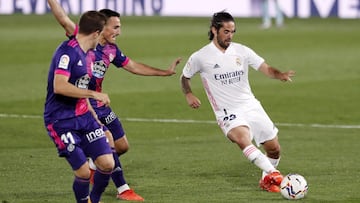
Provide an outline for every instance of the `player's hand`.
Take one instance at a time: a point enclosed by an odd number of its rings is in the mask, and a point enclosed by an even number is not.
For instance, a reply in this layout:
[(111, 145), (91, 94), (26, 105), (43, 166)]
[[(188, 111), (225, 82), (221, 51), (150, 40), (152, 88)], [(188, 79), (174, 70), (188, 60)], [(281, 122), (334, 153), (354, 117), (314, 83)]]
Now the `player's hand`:
[(201, 101), (195, 96), (191, 93), (187, 93), (189, 94), (186, 94), (186, 98), (188, 105), (192, 108), (196, 109), (200, 107), (201, 105)]
[(295, 76), (295, 71), (291, 70), (290, 71), (284, 72), (281, 74), (281, 76), (280, 80), (284, 82), (288, 81), (291, 82), (292, 82), (292, 81), (291, 77)]
[(99, 101), (106, 105), (107, 106), (111, 105), (110, 104), (110, 100), (109, 96), (105, 93), (95, 92), (94, 97), (94, 99)]
[(168, 74), (168, 76), (176, 74), (175, 70), (177, 65), (181, 62), (182, 58), (178, 57), (178, 58), (173, 61), (173, 62), (167, 70)]

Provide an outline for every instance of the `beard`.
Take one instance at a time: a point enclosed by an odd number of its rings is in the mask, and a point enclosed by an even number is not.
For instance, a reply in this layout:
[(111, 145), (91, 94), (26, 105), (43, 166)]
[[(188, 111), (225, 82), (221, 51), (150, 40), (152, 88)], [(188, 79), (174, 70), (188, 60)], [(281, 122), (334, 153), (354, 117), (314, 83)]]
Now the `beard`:
[(231, 40), (229, 39), (223, 40), (222, 41), (218, 35), (217, 37), (217, 41), (220, 47), (224, 48), (222, 49), (227, 49), (229, 46), (231, 42)]

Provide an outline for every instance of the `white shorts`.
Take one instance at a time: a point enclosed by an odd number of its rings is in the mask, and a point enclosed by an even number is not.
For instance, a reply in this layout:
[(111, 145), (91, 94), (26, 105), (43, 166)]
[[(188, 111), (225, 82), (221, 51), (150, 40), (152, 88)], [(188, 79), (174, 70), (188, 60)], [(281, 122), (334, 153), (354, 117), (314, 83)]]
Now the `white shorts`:
[(230, 130), (236, 127), (241, 126), (247, 126), (250, 131), (250, 138), (255, 141), (256, 145), (258, 146), (266, 141), (274, 139), (277, 136), (278, 130), (265, 111), (258, 100), (254, 99), (241, 104), (241, 108), (236, 109), (232, 110), (224, 110), (223, 112), (219, 112), (215, 113), (217, 121), (219, 126), (222, 130), (226, 137)]

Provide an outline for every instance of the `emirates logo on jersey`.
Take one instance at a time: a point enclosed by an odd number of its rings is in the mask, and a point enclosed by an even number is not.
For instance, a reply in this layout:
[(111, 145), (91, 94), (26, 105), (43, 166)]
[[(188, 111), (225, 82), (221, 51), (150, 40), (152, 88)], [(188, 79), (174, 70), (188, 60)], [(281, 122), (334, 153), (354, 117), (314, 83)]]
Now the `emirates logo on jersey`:
[(229, 85), (237, 83), (241, 81), (241, 78), (243, 74), (244, 76), (244, 71), (242, 70), (235, 70), (237, 71), (221, 73), (214, 74), (214, 79), (218, 81), (223, 85)]

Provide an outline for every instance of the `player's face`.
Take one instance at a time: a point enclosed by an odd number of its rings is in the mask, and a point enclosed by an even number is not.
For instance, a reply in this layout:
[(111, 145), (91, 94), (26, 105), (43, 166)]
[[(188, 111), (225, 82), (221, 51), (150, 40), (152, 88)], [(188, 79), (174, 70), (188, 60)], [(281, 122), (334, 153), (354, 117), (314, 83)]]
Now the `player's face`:
[(105, 25), (103, 30), (102, 35), (105, 41), (109, 43), (114, 43), (116, 42), (116, 38), (121, 32), (121, 25), (120, 18), (116, 17), (110, 17), (107, 21)]
[(235, 32), (235, 23), (230, 21), (231, 22), (224, 22), (222, 27), (216, 32), (215, 33), (215, 38), (218, 45), (223, 49), (226, 50), (232, 41), (233, 36)]

